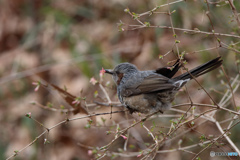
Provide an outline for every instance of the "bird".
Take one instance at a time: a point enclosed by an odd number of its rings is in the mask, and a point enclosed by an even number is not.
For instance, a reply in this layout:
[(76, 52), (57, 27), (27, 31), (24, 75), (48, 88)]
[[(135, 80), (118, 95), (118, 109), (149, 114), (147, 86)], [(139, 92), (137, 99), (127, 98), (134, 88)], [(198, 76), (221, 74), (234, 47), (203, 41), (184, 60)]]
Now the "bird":
[(197, 67), (178, 76), (174, 77), (174, 76), (181, 67), (183, 67), (179, 59), (172, 66), (168, 67), (157, 68), (156, 70), (152, 70), (140, 71), (136, 66), (132, 64), (127, 62), (119, 64), (112, 69), (104, 69), (106, 73), (112, 75), (113, 80), (117, 86), (117, 94), (120, 101), (122, 105), (128, 109), (131, 114), (135, 112), (139, 112), (144, 114), (148, 114), (158, 112), (162, 113), (167, 110), (169, 110), (177, 92), (190, 80), (196, 78), (213, 70), (217, 68), (222, 65), (222, 60), (221, 56), (218, 57), (203, 64)]

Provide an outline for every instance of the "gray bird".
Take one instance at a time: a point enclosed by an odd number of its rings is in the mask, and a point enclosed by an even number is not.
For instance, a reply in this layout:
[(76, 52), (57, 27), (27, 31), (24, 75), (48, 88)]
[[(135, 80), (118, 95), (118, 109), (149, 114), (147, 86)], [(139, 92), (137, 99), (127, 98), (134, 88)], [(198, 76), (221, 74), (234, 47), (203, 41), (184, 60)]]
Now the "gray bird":
[(222, 62), (221, 56), (216, 58), (193, 69), (174, 78), (172, 78), (181, 67), (182, 67), (178, 60), (172, 67), (167, 67), (159, 68), (155, 70), (139, 71), (135, 65), (128, 63), (122, 63), (116, 66), (113, 70), (105, 69), (105, 72), (112, 75), (112, 77), (117, 86), (117, 91), (118, 97), (120, 101), (125, 107), (129, 109), (130, 113), (139, 112), (147, 114), (152, 113), (158, 111), (162, 113), (167, 110), (171, 108), (171, 103), (174, 99), (176, 94), (189, 80), (193, 79), (193, 77), (197, 77), (213, 70), (221, 66)]

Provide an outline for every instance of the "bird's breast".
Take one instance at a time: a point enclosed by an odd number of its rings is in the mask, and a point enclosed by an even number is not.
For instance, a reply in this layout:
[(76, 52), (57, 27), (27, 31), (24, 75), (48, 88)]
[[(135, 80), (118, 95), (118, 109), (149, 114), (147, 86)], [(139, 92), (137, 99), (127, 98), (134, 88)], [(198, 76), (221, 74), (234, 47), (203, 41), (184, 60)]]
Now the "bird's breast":
[(154, 108), (162, 106), (160, 101), (158, 101), (157, 96), (156, 94), (139, 94), (141, 95), (137, 95), (128, 97), (122, 97), (122, 98), (124, 105), (131, 109), (131, 110), (147, 114), (148, 113), (150, 113), (156, 111)]

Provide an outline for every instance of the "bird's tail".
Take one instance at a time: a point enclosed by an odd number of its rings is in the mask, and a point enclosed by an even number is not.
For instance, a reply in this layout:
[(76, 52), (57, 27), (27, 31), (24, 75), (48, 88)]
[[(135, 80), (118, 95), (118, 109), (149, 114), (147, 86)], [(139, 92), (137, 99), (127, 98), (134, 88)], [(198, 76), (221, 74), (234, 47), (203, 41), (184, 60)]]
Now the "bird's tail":
[(214, 59), (199, 66), (193, 69), (188, 72), (182, 74), (174, 78), (173, 79), (177, 81), (180, 80), (193, 79), (193, 77), (198, 77), (217, 68), (222, 65), (222, 61), (221, 57), (218, 57)]

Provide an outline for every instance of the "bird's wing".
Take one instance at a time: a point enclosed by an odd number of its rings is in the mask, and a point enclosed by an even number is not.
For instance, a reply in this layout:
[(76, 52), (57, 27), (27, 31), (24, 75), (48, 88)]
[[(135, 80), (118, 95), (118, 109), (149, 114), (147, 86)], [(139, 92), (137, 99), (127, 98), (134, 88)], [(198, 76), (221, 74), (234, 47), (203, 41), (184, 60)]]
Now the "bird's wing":
[(181, 65), (179, 61), (179, 58), (175, 63), (174, 65), (168, 67), (164, 67), (156, 69), (155, 72), (169, 78), (172, 78), (181, 67)]
[(136, 75), (135, 75), (131, 78), (128, 79), (124, 84), (121, 91), (121, 95), (125, 97), (141, 94), (145, 93), (160, 92), (173, 89), (179, 87), (174, 84), (175, 81), (173, 81), (170, 79), (164, 76), (151, 72), (150, 73), (146, 72), (141, 72)]

